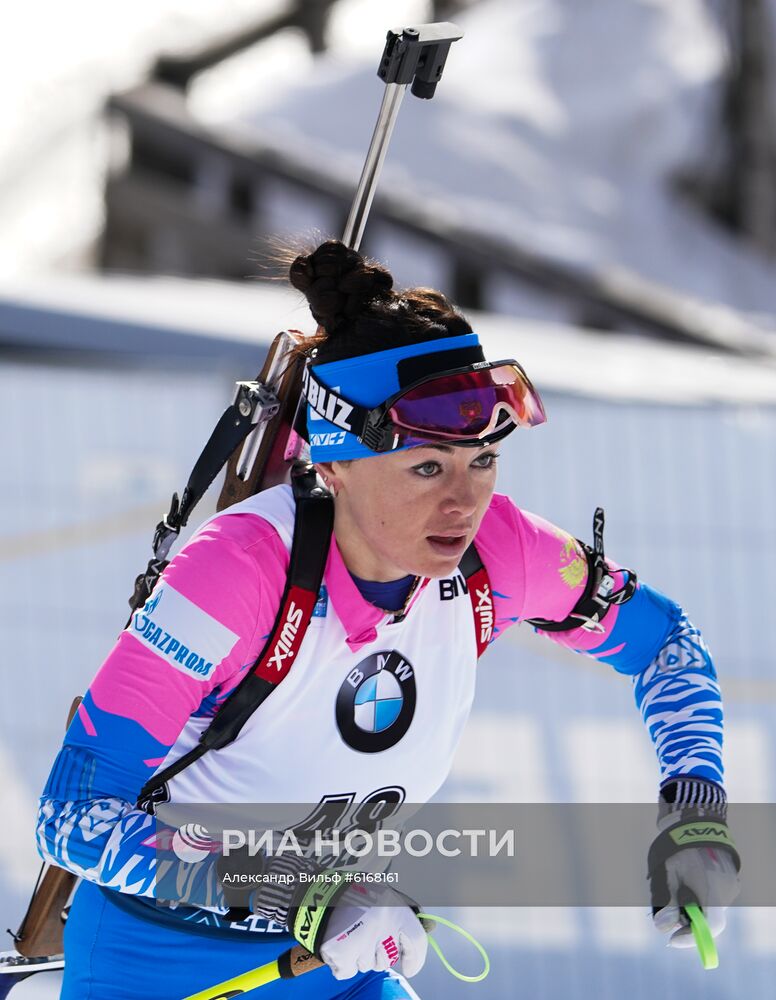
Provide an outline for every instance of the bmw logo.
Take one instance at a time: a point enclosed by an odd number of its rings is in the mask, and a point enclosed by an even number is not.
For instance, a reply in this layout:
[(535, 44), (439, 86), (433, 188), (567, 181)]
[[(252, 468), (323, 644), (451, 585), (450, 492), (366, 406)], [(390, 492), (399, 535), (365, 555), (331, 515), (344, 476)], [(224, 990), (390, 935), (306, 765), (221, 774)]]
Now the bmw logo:
[(336, 720), (340, 734), (347, 745), (358, 752), (372, 753), (386, 750), (397, 744), (408, 731), (415, 711), (416, 693), (414, 670), (411, 665), (401, 654), (394, 650), (375, 653), (366, 658), (350, 671), (339, 689), (336, 705)]

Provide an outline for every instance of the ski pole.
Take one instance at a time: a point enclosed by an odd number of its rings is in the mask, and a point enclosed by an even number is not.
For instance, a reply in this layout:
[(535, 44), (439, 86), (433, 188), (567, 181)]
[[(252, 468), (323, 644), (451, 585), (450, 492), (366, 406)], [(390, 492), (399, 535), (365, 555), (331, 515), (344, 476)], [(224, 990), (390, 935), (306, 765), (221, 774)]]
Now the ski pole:
[(185, 998), (185, 1000), (224, 1000), (242, 995), (279, 979), (293, 979), (321, 967), (325, 964), (301, 945), (295, 945), (276, 959), (264, 965), (212, 986)]
[[(419, 912), (418, 917), (429, 935), (429, 943), (440, 959), (444, 967), (454, 976), (462, 981), (474, 983), (482, 981), (489, 974), (490, 962), (487, 953), (481, 944), (467, 931), (443, 917)], [(271, 962), (184, 998), (184, 1000), (229, 1000), (280, 979), (293, 979), (326, 965), (301, 945), (296, 945)], [(476, 976), (467, 976), (453, 969), (431, 933), (437, 923), (447, 926), (471, 942), (483, 958), (483, 971)]]

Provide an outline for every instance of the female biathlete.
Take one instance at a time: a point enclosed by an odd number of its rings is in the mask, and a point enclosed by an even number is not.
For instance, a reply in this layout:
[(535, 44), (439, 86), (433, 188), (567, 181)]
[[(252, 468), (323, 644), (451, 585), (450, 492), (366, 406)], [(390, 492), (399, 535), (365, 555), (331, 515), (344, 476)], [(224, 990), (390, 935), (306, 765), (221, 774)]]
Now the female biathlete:
[[(310, 457), (334, 497), (334, 529), (318, 602), (288, 675), (227, 747), (209, 752), (166, 784), (169, 802), (314, 803), (339, 795), (357, 803), (389, 788), (408, 802), (425, 802), (441, 788), (473, 702), (478, 647), (517, 621), (530, 620), (550, 638), (633, 677), (636, 701), (654, 742), (661, 771), (659, 826), (675, 833), (699, 815), (716, 819), (717, 846), (678, 846), (681, 836), (663, 836), (651, 860), (652, 874), (671, 894), (653, 918), (675, 946), (693, 944), (679, 895), (683, 885), (702, 905), (715, 935), (724, 927), (724, 906), (736, 896), (738, 859), (725, 835), (721, 701), (715, 671), (703, 639), (678, 605), (546, 521), (495, 492), (497, 442), (516, 427), (544, 421), (541, 400), (516, 362), (487, 363), (469, 323), (436, 290), (394, 290), (391, 274), (335, 240), (292, 262), (290, 282), (306, 295), (319, 332), (304, 345), (312, 360), (305, 382)], [(148, 778), (192, 748), (226, 697), (255, 662), (276, 619), (286, 581), (295, 514), (292, 488), (278, 485), (212, 517), (172, 561), (145, 606), (135, 615), (96, 675), (68, 731), (41, 798), (37, 835), (41, 856), (81, 877), (65, 932), (66, 964), (62, 997), (68, 1000), (176, 1000), (271, 960), (289, 947), (302, 900), (270, 886), (252, 896), (252, 915), (230, 922), (223, 897), (210, 908), (155, 906), (154, 815), (135, 804)], [(360, 908), (346, 898), (334, 907), (314, 946), (327, 965), (300, 978), (263, 986), (267, 1000), (275, 996), (393, 998), (416, 997), (407, 982), (425, 963), (428, 937), (410, 904)], [(437, 581), (455, 577), (466, 554), (475, 552), (487, 574), (492, 628), (461, 589), (456, 600)]]

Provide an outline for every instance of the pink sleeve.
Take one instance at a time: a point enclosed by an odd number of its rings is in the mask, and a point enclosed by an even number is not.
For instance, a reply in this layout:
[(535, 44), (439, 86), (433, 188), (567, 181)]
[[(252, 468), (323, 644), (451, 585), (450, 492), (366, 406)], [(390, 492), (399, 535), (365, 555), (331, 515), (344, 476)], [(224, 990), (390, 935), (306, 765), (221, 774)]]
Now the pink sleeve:
[(202, 529), (172, 560), (144, 608), (136, 612), (96, 676), (89, 690), (96, 706), (103, 711), (136, 721), (162, 745), (171, 746), (187, 720), (211, 694), (220, 699), (233, 688), (256, 658), (277, 614), (285, 582), (289, 554), (273, 527), (254, 515), (222, 515)]
[[(575, 538), (538, 515), (520, 510), (509, 497), (495, 494), (477, 535), (476, 544), (490, 577), (496, 608), (496, 636), (517, 621), (534, 618), (561, 621), (568, 616), (584, 591), (587, 580), (587, 561)], [(555, 641), (576, 649), (597, 647), (615, 625), (618, 609), (615, 605), (606, 615), (604, 633), (587, 632), (581, 628), (559, 633), (544, 633)], [(615, 576), (616, 588), (623, 584), (618, 572)], [(607, 560), (612, 571), (618, 569), (615, 564)]]

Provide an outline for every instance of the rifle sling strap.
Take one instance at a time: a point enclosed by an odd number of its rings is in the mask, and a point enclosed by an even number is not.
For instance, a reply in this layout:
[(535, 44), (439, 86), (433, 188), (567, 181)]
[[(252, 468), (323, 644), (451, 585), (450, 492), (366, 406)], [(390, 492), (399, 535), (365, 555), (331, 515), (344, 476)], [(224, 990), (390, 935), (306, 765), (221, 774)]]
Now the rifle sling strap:
[(169, 780), (180, 773), (209, 750), (222, 748), (236, 739), (247, 720), (285, 677), (304, 636), (317, 600), (328, 555), (333, 524), (334, 508), (332, 496), (317, 485), (312, 467), (305, 467), (292, 474), (292, 486), (296, 502), (296, 512), (292, 547), (285, 591), (272, 631), (254, 665), (227, 698), (195, 747), (151, 778), (139, 793), (138, 806), (150, 811)]

